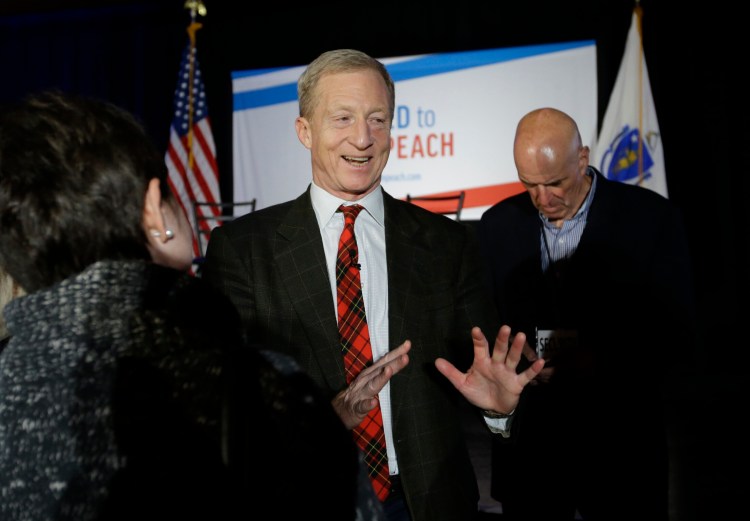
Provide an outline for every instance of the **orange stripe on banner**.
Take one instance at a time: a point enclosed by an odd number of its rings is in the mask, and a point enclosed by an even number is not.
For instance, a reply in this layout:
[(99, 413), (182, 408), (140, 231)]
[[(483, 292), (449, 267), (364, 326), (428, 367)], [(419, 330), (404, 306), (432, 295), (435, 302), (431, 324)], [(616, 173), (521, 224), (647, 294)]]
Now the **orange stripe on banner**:
[(464, 207), (467, 208), (490, 206), (506, 198), (524, 191), (523, 185), (519, 182), (510, 183), (467, 189), (464, 203)]
[[(465, 189), (464, 209), (470, 208), (490, 206), (508, 197), (524, 191), (523, 185), (519, 182), (510, 183)], [(455, 203), (417, 201), (414, 203), (433, 211), (448, 210), (447, 204), (455, 205)], [(451, 191), (418, 195), (422, 196), (431, 196), (429, 197), (457, 195), (461, 189)]]

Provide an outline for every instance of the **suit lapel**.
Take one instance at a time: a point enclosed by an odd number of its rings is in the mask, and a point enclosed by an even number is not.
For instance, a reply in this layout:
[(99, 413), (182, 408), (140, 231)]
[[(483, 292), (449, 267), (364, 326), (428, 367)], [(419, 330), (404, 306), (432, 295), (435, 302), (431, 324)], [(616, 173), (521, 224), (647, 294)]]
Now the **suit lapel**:
[(418, 338), (414, 338), (415, 325), (424, 322), (424, 300), (431, 297), (418, 288), (429, 282), (416, 282), (425, 278), (424, 267), (433, 262), (433, 252), (428, 246), (430, 239), (435, 232), (415, 219), (408, 203), (401, 202), (384, 192), (385, 223), (388, 273), (389, 331), (389, 349), (393, 349), (409, 338), (413, 342), (409, 365), (391, 378), (391, 410), (394, 426), (407, 419), (403, 415), (408, 413), (409, 408), (404, 406), (404, 401), (411, 393), (411, 386), (418, 382), (413, 375), (424, 370), (423, 366), (432, 364), (433, 358), (425, 359), (424, 347)]
[(595, 244), (603, 240), (608, 242), (608, 230), (610, 226), (612, 213), (616, 211), (612, 204), (612, 199), (610, 195), (610, 191), (611, 181), (608, 180), (594, 168), (594, 173), (597, 177), (597, 185), (588, 215), (586, 226), (579, 242), (579, 248), (584, 247), (593, 242)]
[(518, 250), (531, 258), (536, 259), (534, 266), (539, 273), (542, 269), (541, 258), (541, 244), (540, 235), (542, 228), (542, 224), (540, 219), (538, 210), (534, 207), (529, 196), (524, 215), (527, 216), (517, 224), (512, 231), (515, 235), (514, 240), (518, 245)]
[(389, 313), (389, 349), (395, 348), (405, 340), (406, 325), (417, 323), (420, 306), (417, 301), (423, 296), (414, 293), (412, 289), (414, 286), (411, 282), (418, 273), (419, 266), (424, 266), (426, 261), (425, 257), (428, 253), (420, 239), (420, 233), (426, 233), (418, 222), (391, 196), (384, 192), (385, 223), (388, 275)]
[(277, 229), (273, 254), (286, 292), (309, 341), (310, 346), (320, 366), (321, 371), (331, 388), (336, 389), (344, 385), (344, 372), (333, 300), (322, 241), (308, 190), (293, 203), (289, 212)]

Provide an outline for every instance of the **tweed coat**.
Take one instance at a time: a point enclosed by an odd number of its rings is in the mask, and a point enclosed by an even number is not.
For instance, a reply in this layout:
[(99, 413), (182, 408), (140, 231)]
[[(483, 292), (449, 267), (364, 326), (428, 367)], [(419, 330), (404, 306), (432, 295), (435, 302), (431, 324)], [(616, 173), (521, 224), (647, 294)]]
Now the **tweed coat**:
[[(292, 360), (277, 353), (248, 349), (243, 342), (238, 317), (231, 303), (195, 277), (143, 261), (100, 261), (58, 284), (11, 301), (5, 309), (11, 339), (0, 355), (0, 519), (6, 521), (72, 520), (77, 521), (246, 519), (258, 512), (271, 512), (274, 519), (291, 521), (309, 515), (340, 521), (378, 521), (382, 515), (354, 443), (324, 396)], [(304, 458), (316, 471), (296, 467)], [(296, 489), (295, 501), (288, 501), (289, 488)], [(331, 497), (346, 498), (332, 504)]]

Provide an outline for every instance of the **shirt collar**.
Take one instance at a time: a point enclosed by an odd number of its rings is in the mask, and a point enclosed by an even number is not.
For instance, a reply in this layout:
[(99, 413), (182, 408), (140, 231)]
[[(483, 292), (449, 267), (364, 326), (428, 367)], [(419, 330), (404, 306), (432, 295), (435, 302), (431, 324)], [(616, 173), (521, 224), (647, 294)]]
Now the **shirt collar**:
[(358, 204), (364, 207), (365, 209), (380, 226), (384, 226), (384, 213), (383, 196), (382, 191), (379, 187), (361, 199), (353, 202), (344, 200), (334, 196), (312, 182), (310, 192), (313, 207), (319, 227), (324, 228), (336, 212), (341, 204)]

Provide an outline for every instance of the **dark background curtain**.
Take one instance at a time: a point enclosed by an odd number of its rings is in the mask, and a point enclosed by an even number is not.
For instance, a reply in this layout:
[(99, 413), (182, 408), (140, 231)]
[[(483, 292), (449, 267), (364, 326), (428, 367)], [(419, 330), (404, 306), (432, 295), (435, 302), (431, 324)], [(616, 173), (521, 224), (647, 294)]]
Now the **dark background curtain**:
[[(750, 137), (744, 69), (749, 49), (739, 3), (717, 0), (692, 9), (683, 3), (643, 0), (643, 41), (663, 141), (670, 198), (681, 208), (688, 228), (699, 307), (698, 398), (690, 406), (696, 437), (685, 442), (699, 476), (694, 486), (708, 505), (725, 503), (733, 486), (726, 475), (714, 472), (717, 461), (734, 461), (734, 448), (741, 450), (737, 421), (744, 404), (737, 399), (746, 389), (744, 371), (747, 346), (740, 309), (747, 283), (747, 226)], [(341, 3), (295, 6), (206, 0), (208, 13), (198, 34), (198, 54), (207, 90), (209, 112), (216, 142), (223, 199), (232, 198), (232, 94), (230, 73), (235, 70), (303, 65), (330, 48), (354, 47), (380, 57), (552, 43), (577, 40), (596, 40), (597, 48), (599, 125), (604, 114), (623, 52), (634, 2), (630, 0), (537, 1), (480, 3), (466, 0), (445, 8), (433, 3), (414, 5), (403, 2)], [(140, 117), (161, 149), (166, 150), (180, 53), (187, 42), (188, 13), (182, 0), (142, 1), (75, 1), (5, 0), (0, 3), (0, 104), (10, 103), (33, 91), (53, 87), (103, 98), (127, 108)], [(648, 371), (648, 360), (633, 355), (634, 386), (639, 371)], [(625, 426), (637, 420), (638, 403), (623, 413)], [(498, 125), (515, 125), (516, 121), (497, 121)], [(637, 329), (631, 333), (637, 346)]]

